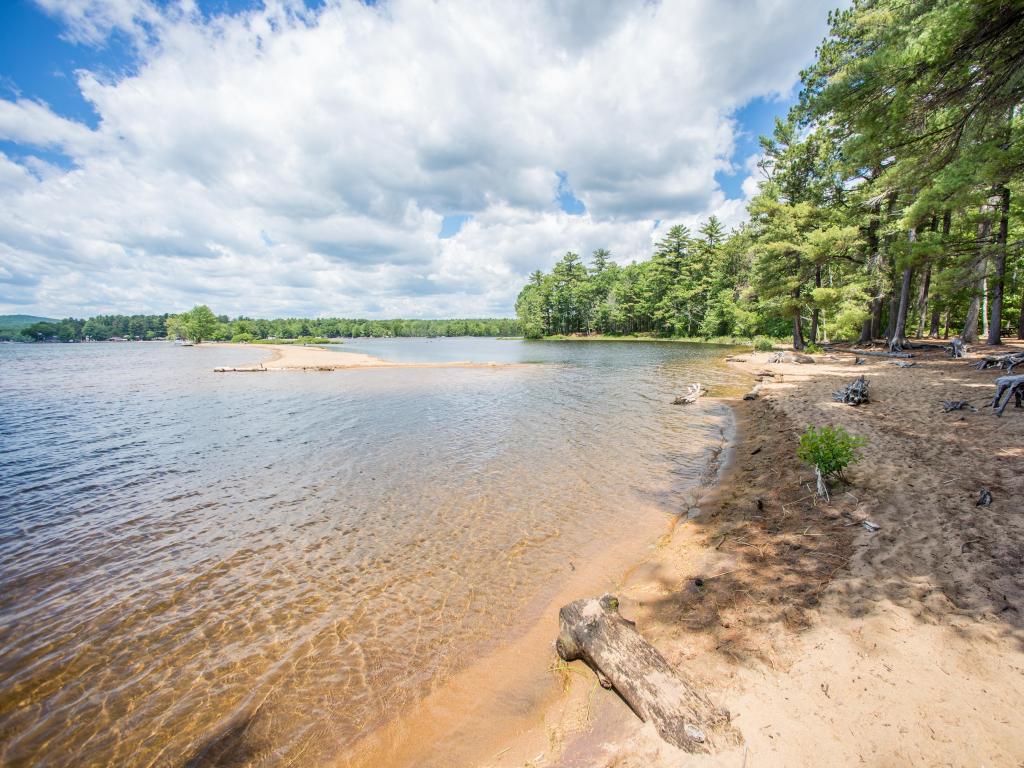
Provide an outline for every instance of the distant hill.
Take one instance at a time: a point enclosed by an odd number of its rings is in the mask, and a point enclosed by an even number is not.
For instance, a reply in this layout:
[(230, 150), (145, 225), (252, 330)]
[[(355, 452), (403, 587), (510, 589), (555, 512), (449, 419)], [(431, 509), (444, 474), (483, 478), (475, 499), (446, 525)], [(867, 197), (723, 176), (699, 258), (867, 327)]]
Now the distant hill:
[(38, 322), (57, 322), (59, 321), (51, 318), (27, 315), (0, 315), (0, 328), (7, 329), (20, 329), (31, 325)]

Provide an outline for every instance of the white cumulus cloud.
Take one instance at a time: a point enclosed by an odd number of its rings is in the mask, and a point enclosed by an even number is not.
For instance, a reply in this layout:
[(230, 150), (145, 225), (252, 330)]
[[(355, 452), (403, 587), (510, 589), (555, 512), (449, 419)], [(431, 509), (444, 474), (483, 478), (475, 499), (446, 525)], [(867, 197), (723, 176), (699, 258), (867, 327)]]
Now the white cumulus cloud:
[[(78, 86), (99, 117), (96, 129), (61, 116), (46, 104), (25, 97), (0, 101), (0, 137), (20, 146), (16, 157), (0, 153), (0, 311), (82, 315), (106, 311), (174, 311), (205, 301), (218, 312), (269, 315), (455, 316), (508, 314), (528, 272), (549, 267), (563, 251), (609, 247), (622, 262), (648, 257), (651, 244), (671, 222), (693, 223), (715, 212), (731, 224), (743, 218), (743, 201), (727, 199), (714, 175), (729, 170), (737, 128), (730, 115), (753, 97), (788, 92), (824, 32), (827, 6), (791, 0), (692, 0), (688, 2), (495, 2), (392, 0), (373, 6), (338, 0), (312, 11), (296, 0), (278, 0), (236, 15), (207, 16), (193, 1), (160, 5), (139, 0), (36, 0), (66, 26), (65, 39), (81, 45), (131, 44), (134, 66), (128, 75), (78, 72)], [(586, 209), (580, 216), (563, 212), (556, 197), (568, 187)], [(470, 217), (454, 237), (439, 238), (443, 219), (454, 214)]]

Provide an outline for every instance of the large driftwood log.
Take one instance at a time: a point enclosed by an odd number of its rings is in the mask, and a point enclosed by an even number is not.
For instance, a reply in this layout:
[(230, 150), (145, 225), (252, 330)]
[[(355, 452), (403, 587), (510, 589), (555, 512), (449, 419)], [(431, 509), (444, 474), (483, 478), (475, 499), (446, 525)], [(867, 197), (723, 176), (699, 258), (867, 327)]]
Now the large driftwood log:
[(559, 614), (560, 628), (556, 646), (559, 656), (565, 661), (582, 660), (595, 670), (603, 687), (614, 688), (640, 719), (652, 723), (665, 741), (690, 752), (708, 752), (719, 743), (735, 738), (728, 712), (716, 706), (670, 665), (660, 653), (638, 633), (634, 623), (619, 615), (617, 598), (607, 594), (602, 597), (577, 600), (562, 607)]
[[(1024, 374), (1019, 375), (998, 377), (995, 382), (997, 389), (996, 393), (991, 404), (992, 408), (998, 408), (996, 415), (1001, 416), (1006, 407), (1010, 403), (1011, 398), (1015, 399), (1015, 407), (1020, 408), (1022, 405), (1022, 396), (1024, 396)], [(1000, 406), (1000, 401), (1005, 391), (1006, 398)]]
[(1024, 363), (1024, 352), (1017, 352), (998, 355), (986, 356), (976, 365), (977, 369), (982, 370), (993, 368), (1006, 369), (1008, 374), (1012, 374), (1012, 370), (1014, 366)]
[(804, 364), (814, 364), (814, 358), (809, 355), (795, 352), (774, 352), (767, 360), (767, 364), (791, 363)]
[(912, 358), (916, 356), (912, 353), (896, 352), (887, 352), (857, 349), (843, 349), (830, 347), (826, 350), (831, 353), (845, 353), (857, 355), (894, 358)]

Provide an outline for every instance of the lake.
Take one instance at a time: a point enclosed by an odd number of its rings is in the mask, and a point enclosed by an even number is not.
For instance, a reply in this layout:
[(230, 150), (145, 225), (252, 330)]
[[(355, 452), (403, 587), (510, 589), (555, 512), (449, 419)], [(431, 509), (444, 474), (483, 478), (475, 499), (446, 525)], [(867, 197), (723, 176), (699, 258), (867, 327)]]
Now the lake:
[[(536, 364), (505, 368), (354, 370), (328, 373), (214, 374), (213, 366), (254, 363), (266, 350), (156, 343), (0, 346), (0, 765), (323, 765), (354, 760), (367, 736), (429, 694), (436, 695), (464, 665), (540, 621), (555, 622), (539, 608), (555, 597), (566, 576), (610, 551), (617, 565), (638, 559), (674, 516), (685, 515), (731, 427), (729, 410), (713, 400), (676, 408), (669, 401), (692, 381), (704, 382), (716, 394), (734, 393), (744, 383), (719, 361), (726, 348), (672, 343), (537, 342), (470, 338), (354, 340), (340, 348), (399, 361), (492, 361)], [(545, 658), (520, 660), (531, 670)]]

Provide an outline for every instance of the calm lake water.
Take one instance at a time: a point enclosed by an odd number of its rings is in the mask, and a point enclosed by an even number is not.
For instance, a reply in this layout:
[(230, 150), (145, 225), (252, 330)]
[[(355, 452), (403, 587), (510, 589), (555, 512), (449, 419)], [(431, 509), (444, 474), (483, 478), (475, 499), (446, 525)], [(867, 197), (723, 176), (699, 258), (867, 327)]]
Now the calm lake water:
[(480, 339), (356, 340), (343, 348), (397, 360), (465, 360), (539, 363), (515, 368), (356, 370), (327, 373), (213, 374), (213, 366), (250, 363), (266, 354), (257, 348), (177, 347), (162, 343), (0, 346), (0, 765), (316, 765), (338, 760), (364, 735), (445, 682), (469, 649), (490, 647), (554, 587), (569, 562), (630, 532), (658, 531), (670, 516), (687, 512), (687, 493), (700, 479), (729, 422), (726, 408), (709, 400), (685, 409), (667, 403), (692, 380), (722, 392), (741, 383), (717, 361), (724, 349), (680, 344), (533, 342)]

